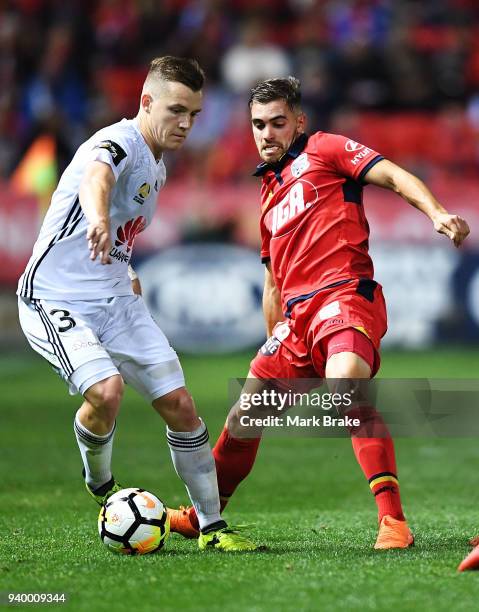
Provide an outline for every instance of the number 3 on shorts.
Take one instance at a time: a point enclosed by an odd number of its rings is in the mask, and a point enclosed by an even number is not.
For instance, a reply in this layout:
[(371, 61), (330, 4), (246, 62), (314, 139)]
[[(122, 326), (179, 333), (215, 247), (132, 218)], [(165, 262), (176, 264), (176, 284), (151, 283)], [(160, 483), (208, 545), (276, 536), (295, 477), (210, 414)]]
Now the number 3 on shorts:
[(57, 324), (59, 332), (65, 332), (71, 329), (76, 326), (76, 322), (74, 320), (70, 315), (69, 311), (62, 309), (54, 309), (50, 311), (50, 315), (55, 318), (58, 313), (62, 313), (62, 316), (56, 317), (60, 323), (65, 323), (65, 325)]

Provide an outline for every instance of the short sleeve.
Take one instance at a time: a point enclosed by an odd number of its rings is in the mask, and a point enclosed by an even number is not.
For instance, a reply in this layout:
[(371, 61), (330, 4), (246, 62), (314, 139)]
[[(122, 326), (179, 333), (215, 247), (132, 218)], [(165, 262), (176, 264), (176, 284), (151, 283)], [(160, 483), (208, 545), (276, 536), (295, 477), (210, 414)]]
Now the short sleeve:
[(359, 182), (363, 182), (366, 174), (376, 163), (384, 159), (382, 155), (369, 147), (341, 135), (323, 133), (318, 141), (318, 149), (323, 159), (331, 164), (338, 174), (351, 178)]
[(108, 164), (112, 169), (116, 182), (120, 175), (131, 162), (131, 159), (134, 153), (133, 143), (123, 136), (122, 137), (114, 136), (111, 139), (103, 136), (93, 143), (89, 161), (100, 161)]

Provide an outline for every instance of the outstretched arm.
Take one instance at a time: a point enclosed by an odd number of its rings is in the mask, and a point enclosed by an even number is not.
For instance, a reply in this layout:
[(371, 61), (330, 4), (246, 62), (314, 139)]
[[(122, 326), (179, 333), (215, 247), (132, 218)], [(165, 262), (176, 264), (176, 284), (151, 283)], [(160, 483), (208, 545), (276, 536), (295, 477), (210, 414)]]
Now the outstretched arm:
[(110, 226), (109, 212), (110, 208), (110, 195), (115, 182), (113, 171), (108, 164), (98, 161), (92, 161), (87, 166), (80, 187), (80, 204), (89, 223), (87, 233), (88, 247), (90, 251), (90, 258), (94, 261), (98, 255), (102, 264), (108, 264), (112, 262), (109, 253), (111, 249)]
[(467, 222), (458, 215), (450, 214), (436, 199), (428, 188), (420, 179), (388, 160), (382, 160), (377, 163), (366, 173), (364, 180), (369, 183), (392, 190), (397, 193), (410, 204), (424, 213), (430, 218), (437, 232), (444, 234), (452, 240), (456, 247), (460, 246), (470, 231)]
[(280, 294), (275, 284), (271, 270), (270, 262), (265, 265), (265, 280), (263, 296), (263, 311), (266, 325), (267, 337), (271, 337), (273, 329), (277, 322), (282, 321), (284, 318), (281, 308)]

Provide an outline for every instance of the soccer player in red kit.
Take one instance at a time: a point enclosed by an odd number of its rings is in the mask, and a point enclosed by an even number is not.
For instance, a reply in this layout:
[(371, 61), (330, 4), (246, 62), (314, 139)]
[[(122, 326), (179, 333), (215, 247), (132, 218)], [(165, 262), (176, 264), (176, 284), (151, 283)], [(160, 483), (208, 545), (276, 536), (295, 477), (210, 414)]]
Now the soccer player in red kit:
[[(249, 103), (254, 138), (262, 161), (254, 174), (261, 177), (261, 257), (265, 264), (264, 313), (269, 340), (253, 359), (248, 377), (258, 379), (341, 378), (364, 379), (373, 377), (378, 370), (380, 341), (387, 328), (386, 310), (381, 287), (373, 278), (373, 265), (368, 252), (369, 229), (362, 202), (363, 185), (369, 183), (393, 190), (430, 218), (436, 231), (445, 234), (458, 247), (470, 231), (463, 218), (448, 213), (419, 179), (384, 158), (377, 152), (344, 136), (321, 132), (308, 136), (305, 131), (305, 116), (301, 109), (300, 83), (296, 78), (284, 79), (271, 79), (258, 84), (252, 91)], [(414, 542), (402, 511), (393, 442), (383, 424), (381, 437), (366, 437), (364, 427), (378, 420), (379, 416), (372, 407), (359, 428), (350, 428), (354, 453), (368, 481), (378, 508), (379, 530), (375, 549), (406, 548)], [(240, 409), (238, 405), (230, 413), (214, 449), (220, 495), (224, 507), (238, 485), (250, 473), (261, 438), (241, 438)], [(172, 527), (185, 535), (196, 526), (194, 509), (171, 512)]]

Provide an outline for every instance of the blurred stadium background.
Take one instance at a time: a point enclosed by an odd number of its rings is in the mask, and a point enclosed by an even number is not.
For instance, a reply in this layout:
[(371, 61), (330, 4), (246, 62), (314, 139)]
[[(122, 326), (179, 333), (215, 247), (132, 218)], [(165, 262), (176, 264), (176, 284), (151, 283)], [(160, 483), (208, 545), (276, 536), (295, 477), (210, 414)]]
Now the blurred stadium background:
[[(373, 148), (422, 177), (449, 210), (464, 215), (473, 229), (465, 247), (458, 252), (442, 237), (435, 235), (427, 219), (389, 192), (368, 187), (365, 198), (377, 278), (385, 287), (391, 326), (384, 346), (423, 349), (442, 343), (477, 343), (479, 339), (479, 244), (476, 231), (479, 212), (479, 4), (473, 0), (324, 0), (161, 0), (7, 0), (0, 4), (0, 323), (2, 351), (26, 345), (17, 328), (14, 287), (28, 257), (55, 183), (78, 145), (95, 130), (122, 117), (136, 114), (140, 87), (150, 58), (165, 53), (197, 57), (207, 74), (204, 109), (184, 149), (166, 160), (169, 177), (154, 224), (137, 240), (134, 263), (144, 283), (146, 298), (175, 346), (186, 352), (227, 351), (258, 345), (263, 335), (260, 308), (262, 269), (252, 253), (258, 248), (258, 180), (251, 176), (258, 159), (250, 132), (246, 102), (251, 85), (263, 78), (293, 74), (301, 78), (310, 132), (318, 129), (342, 133)], [(202, 244), (201, 252), (190, 244)]]

